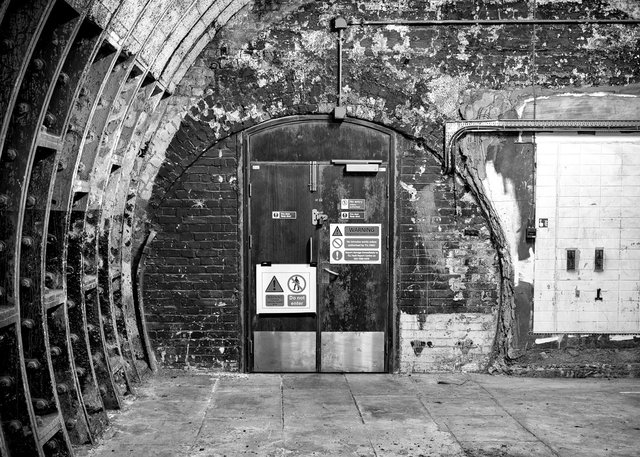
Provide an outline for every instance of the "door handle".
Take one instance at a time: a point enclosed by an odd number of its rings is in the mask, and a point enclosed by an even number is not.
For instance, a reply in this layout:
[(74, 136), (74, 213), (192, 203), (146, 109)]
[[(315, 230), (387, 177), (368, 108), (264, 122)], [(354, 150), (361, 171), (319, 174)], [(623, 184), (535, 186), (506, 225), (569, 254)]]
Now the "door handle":
[(322, 269), (332, 275), (339, 276), (339, 273), (332, 270), (329, 270), (331, 269), (325, 267), (325, 268)]
[(321, 212), (316, 209), (312, 209), (312, 225), (318, 226), (322, 226), (323, 223), (328, 219), (328, 215)]

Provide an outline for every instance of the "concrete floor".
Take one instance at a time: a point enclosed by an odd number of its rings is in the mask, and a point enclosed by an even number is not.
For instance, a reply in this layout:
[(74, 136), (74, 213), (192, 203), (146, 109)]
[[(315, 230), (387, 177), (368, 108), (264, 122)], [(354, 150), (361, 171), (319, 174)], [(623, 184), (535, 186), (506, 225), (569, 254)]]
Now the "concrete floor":
[(472, 374), (392, 375), (336, 374), (232, 375), (165, 372), (137, 390), (137, 399), (112, 416), (112, 424), (101, 443), (92, 449), (79, 449), (80, 456), (195, 457), (250, 455), (269, 456), (536, 456), (640, 456), (640, 379), (617, 380), (517, 378)]

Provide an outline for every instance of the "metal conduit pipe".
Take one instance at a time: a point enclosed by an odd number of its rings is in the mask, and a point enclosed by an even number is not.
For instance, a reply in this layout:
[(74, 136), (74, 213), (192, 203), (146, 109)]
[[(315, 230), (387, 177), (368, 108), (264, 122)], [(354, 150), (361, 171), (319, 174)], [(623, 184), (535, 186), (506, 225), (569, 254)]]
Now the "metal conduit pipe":
[(444, 151), (443, 172), (449, 174), (455, 171), (455, 159), (454, 146), (463, 136), (469, 133), (536, 132), (554, 132), (605, 131), (627, 133), (635, 133), (640, 132), (640, 120), (547, 120), (471, 120), (469, 121), (460, 121), (446, 122), (444, 129)]
[(419, 20), (373, 21), (353, 19), (348, 22), (348, 26), (457, 26), (464, 26), (481, 25), (485, 26), (498, 25), (561, 25), (602, 24), (614, 24), (631, 25), (640, 24), (640, 19), (599, 19), (589, 18), (567, 19), (526, 19), (472, 19), (450, 20)]

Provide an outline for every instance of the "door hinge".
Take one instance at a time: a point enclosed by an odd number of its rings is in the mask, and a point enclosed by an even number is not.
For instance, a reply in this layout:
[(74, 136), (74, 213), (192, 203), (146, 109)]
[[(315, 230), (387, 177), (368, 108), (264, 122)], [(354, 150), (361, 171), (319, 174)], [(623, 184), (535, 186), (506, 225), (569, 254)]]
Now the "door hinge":
[(252, 357), (253, 355), (253, 342), (250, 338), (248, 341), (249, 351), (249, 353)]
[(252, 235), (249, 235), (249, 249), (252, 249)]
[(388, 251), (389, 247), (389, 235), (387, 235), (386, 238), (386, 248)]
[(252, 185), (253, 184), (249, 183), (248, 188), (249, 197), (253, 196), (252, 195)]

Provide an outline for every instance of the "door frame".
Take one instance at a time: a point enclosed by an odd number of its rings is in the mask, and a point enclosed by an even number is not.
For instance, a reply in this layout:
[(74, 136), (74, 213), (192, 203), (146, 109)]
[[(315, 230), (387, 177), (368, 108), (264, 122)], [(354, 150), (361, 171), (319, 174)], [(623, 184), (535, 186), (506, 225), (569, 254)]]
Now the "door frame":
[[(252, 331), (250, 309), (251, 292), (254, 285), (251, 282), (250, 244), (249, 209), (250, 187), (250, 159), (249, 152), (252, 137), (260, 132), (289, 124), (312, 123), (323, 123), (332, 124), (338, 122), (330, 115), (295, 115), (267, 121), (244, 130), (239, 135), (240, 144), (236, 147), (242, 159), (238, 161), (238, 175), (239, 187), (242, 191), (239, 215), (241, 221), (239, 227), (241, 231), (242, 249), (240, 259), (240, 281), (239, 288), (242, 299), (240, 318), (242, 331), (241, 340), (241, 364), (243, 372), (251, 372), (251, 341)], [(398, 313), (396, 299), (397, 273), (395, 268), (397, 247), (396, 232), (397, 219), (396, 200), (397, 166), (396, 131), (371, 122), (353, 118), (346, 118), (340, 123), (354, 124), (384, 133), (389, 136), (388, 207), (389, 227), (388, 276), (389, 280), (388, 295), (387, 336), (385, 343), (385, 360), (386, 372), (393, 373), (398, 367), (399, 330), (397, 317)]]

